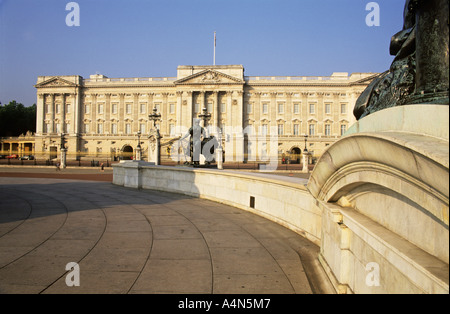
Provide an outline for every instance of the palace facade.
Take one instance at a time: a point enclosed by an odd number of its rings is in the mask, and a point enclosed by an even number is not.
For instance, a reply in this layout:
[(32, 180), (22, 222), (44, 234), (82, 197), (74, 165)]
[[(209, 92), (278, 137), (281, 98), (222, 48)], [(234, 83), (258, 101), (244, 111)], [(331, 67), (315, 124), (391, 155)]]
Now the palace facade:
[[(151, 144), (148, 137), (153, 128), (153, 122), (149, 117), (155, 108), (162, 118), (156, 124), (162, 137), (162, 158), (172, 156), (171, 144), (186, 133), (203, 108), (211, 115), (208, 124), (209, 134), (222, 138), (227, 161), (242, 161), (251, 157), (257, 160), (263, 155), (276, 153), (280, 157), (289, 157), (291, 162), (298, 162), (305, 146), (312, 156), (319, 157), (326, 148), (337, 140), (354, 123), (353, 108), (357, 98), (377, 74), (373, 73), (335, 73), (326, 77), (282, 76), (245, 76), (243, 65), (210, 66), (178, 66), (176, 77), (129, 78), (111, 78), (97, 74), (87, 79), (77, 75), (69, 76), (39, 76), (36, 86), (37, 92), (37, 127), (35, 137), (35, 154), (48, 158), (56, 158), (62, 146), (67, 148), (67, 159), (104, 157), (114, 159), (133, 156), (140, 141), (143, 159), (147, 159)], [(264, 144), (269, 137), (276, 140), (276, 148)]]

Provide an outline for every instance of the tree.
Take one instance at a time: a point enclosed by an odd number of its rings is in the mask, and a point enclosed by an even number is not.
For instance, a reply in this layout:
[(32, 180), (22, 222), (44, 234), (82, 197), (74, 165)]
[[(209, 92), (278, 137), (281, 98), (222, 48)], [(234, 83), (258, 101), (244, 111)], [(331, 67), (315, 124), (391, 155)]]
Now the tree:
[(0, 136), (3, 137), (14, 136), (18, 136), (27, 132), (27, 131), (34, 132), (36, 131), (36, 106), (34, 103), (32, 106), (26, 107), (24, 105), (13, 100), (9, 104), (5, 105), (0, 105)]

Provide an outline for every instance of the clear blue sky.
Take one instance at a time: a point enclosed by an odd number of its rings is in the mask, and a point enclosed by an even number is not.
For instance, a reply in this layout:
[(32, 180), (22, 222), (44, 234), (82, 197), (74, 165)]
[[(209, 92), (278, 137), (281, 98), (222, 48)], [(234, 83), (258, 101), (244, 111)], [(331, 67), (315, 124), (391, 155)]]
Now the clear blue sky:
[(67, 27), (66, 22), (66, 5), (70, 0), (0, 0), (0, 100), (4, 105), (14, 99), (28, 106), (36, 102), (36, 91), (33, 86), (40, 75), (80, 75), (86, 78), (91, 74), (100, 73), (110, 77), (137, 77), (176, 76), (177, 65), (208, 65), (213, 63), (213, 32), (217, 32), (216, 64), (243, 64), (247, 76), (266, 75), (329, 75), (333, 72), (381, 72), (387, 69), (394, 58), (388, 54), (390, 37), (402, 29), (404, 0), (376, 0), (380, 8), (380, 26), (367, 27), (366, 22), (366, 6), (371, 0), (78, 0), (80, 11), (80, 27)]

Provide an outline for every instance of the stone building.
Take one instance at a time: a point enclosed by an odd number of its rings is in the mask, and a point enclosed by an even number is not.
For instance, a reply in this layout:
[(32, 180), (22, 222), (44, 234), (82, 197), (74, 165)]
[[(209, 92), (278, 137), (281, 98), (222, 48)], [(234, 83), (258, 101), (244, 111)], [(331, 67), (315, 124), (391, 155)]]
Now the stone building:
[[(161, 118), (157, 123), (161, 136), (163, 158), (173, 156), (169, 143), (184, 135), (204, 108), (212, 115), (208, 123), (209, 134), (218, 137), (220, 132), (227, 161), (263, 160), (262, 155), (277, 154), (278, 158), (289, 157), (291, 162), (298, 162), (305, 146), (313, 157), (319, 157), (324, 150), (341, 136), (355, 120), (352, 112), (357, 98), (377, 74), (373, 73), (335, 73), (327, 77), (283, 76), (244, 76), (244, 67), (240, 65), (178, 66), (176, 77), (129, 78), (109, 78), (101, 74), (91, 75), (88, 80), (80, 76), (39, 76), (36, 86), (37, 92), (37, 128), (35, 138), (35, 154), (48, 158), (56, 158), (62, 145), (67, 147), (67, 159), (90, 158), (125, 158), (134, 156), (140, 138), (143, 160), (149, 155), (149, 144), (148, 135), (152, 132), (153, 124), (149, 117), (155, 107)], [(266, 143), (269, 137), (277, 139), (270, 149)]]

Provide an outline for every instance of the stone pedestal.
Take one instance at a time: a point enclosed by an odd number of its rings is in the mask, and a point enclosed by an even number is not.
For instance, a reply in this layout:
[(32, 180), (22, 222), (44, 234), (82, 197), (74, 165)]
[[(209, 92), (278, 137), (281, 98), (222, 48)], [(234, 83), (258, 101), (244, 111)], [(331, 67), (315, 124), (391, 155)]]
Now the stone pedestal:
[(216, 157), (217, 165), (217, 169), (222, 170), (223, 168), (223, 149), (221, 145), (219, 143), (219, 147), (216, 150)]
[(302, 172), (305, 173), (309, 173), (309, 153), (307, 152), (303, 152), (303, 165)]
[(66, 160), (67, 150), (66, 148), (62, 148), (60, 154), (61, 154), (60, 157), (60, 163), (61, 163), (60, 167), (64, 169), (65, 167), (66, 169)]
[(161, 137), (158, 129), (149, 137), (148, 154), (148, 162), (151, 162), (156, 165), (160, 165), (160, 141)]
[(142, 150), (141, 146), (137, 146), (136, 149), (136, 153), (135, 160), (140, 161), (142, 158)]

